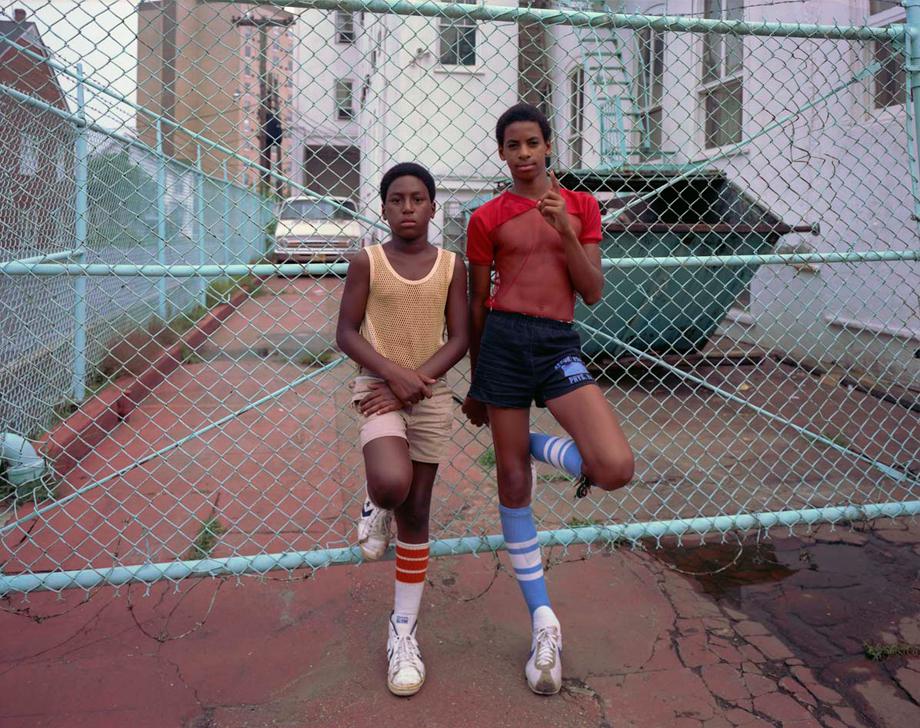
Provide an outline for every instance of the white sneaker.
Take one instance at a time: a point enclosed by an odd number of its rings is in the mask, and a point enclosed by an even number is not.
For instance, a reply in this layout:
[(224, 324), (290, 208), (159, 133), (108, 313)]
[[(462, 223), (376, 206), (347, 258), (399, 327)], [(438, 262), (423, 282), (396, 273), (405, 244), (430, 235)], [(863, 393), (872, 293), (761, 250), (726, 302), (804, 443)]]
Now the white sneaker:
[(532, 647), (529, 659), (525, 667), (525, 675), (528, 685), (533, 692), (539, 694), (551, 695), (559, 692), (562, 684), (561, 663), (562, 642), (560, 625), (553, 616), (554, 623), (549, 622), (533, 629)]
[(408, 634), (400, 635), (397, 631), (391, 614), (389, 625), (389, 633), (387, 645), (387, 654), (389, 662), (387, 680), (388, 689), (395, 695), (402, 696), (410, 696), (416, 694), (422, 686), (425, 680), (425, 668), (415, 636), (417, 620)]
[(376, 507), (368, 496), (365, 501), (357, 525), (358, 543), (365, 560), (377, 560), (383, 556), (389, 545), (391, 534), (392, 511)]

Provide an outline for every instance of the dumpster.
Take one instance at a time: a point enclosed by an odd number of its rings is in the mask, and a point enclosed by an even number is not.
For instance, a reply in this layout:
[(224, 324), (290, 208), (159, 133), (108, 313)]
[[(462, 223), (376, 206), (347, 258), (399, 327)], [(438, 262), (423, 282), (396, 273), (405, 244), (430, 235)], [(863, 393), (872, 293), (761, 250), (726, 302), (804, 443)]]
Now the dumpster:
[[(617, 216), (616, 210), (671, 179), (678, 171), (647, 169), (594, 174), (574, 173), (562, 175), (560, 181), (566, 187), (588, 191), (600, 198), (606, 222), (601, 246), (603, 258), (692, 256), (772, 253), (781, 235), (803, 231), (816, 232), (809, 226), (792, 228), (716, 170), (699, 172), (679, 181), (669, 188)], [(591, 308), (578, 301), (575, 319), (640, 350), (662, 355), (692, 353), (702, 348), (760, 266), (755, 264), (740, 266), (654, 267), (612, 268), (605, 271), (605, 288), (602, 300)], [(628, 352), (621, 345), (582, 329), (583, 352), (589, 357), (600, 355), (619, 357)]]

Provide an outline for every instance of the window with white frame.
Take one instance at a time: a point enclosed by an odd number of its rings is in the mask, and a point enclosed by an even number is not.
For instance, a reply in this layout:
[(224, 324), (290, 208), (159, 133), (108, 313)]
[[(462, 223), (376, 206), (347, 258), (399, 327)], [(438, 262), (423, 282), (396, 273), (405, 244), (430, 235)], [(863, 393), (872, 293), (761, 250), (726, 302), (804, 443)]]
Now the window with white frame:
[[(474, 66), (476, 62), (476, 21), (469, 18), (441, 18), (439, 22), (439, 57), (441, 65), (462, 66)], [(460, 4), (475, 4), (475, 0), (460, 0)]]
[[(873, 42), (873, 60), (881, 66), (874, 76), (872, 87), (872, 104), (875, 109), (882, 109), (903, 104), (905, 100), (905, 89), (906, 81), (903, 55), (892, 41), (877, 41)], [(867, 23), (871, 26), (885, 26), (895, 23), (903, 23), (906, 16), (905, 10), (900, 0), (869, 0)]]
[(466, 218), (460, 202), (455, 200), (449, 200), (443, 204), (442, 247), (461, 254), (465, 253)]
[[(708, 33), (703, 35), (702, 74), (700, 94), (704, 123), (704, 145), (706, 149), (716, 148), (741, 141), (743, 122), (743, 39), (741, 35)], [(703, 0), (705, 18), (720, 20), (744, 20), (744, 0)]]
[(569, 77), (570, 89), (570, 133), (569, 144), (571, 168), (576, 169), (581, 167), (583, 163), (584, 129), (585, 111), (585, 75), (583, 66), (577, 66), (571, 73)]
[(350, 12), (336, 11), (334, 18), (336, 43), (343, 44), (351, 44), (355, 43), (356, 37), (354, 14)]
[(29, 134), (25, 132), (20, 132), (19, 165), (19, 174), (26, 176), (33, 176), (37, 174), (39, 165), (38, 152), (38, 146), (36, 140)]
[(353, 120), (355, 118), (353, 86), (353, 81), (348, 79), (338, 79), (335, 83), (335, 95), (336, 119), (343, 121)]
[[(660, 155), (662, 143), (662, 108), (665, 50), (665, 33), (646, 28), (637, 32), (638, 46), (637, 90), (636, 96), (638, 104), (638, 148), (644, 157), (653, 158)], [(655, 13), (652, 8), (649, 13)]]

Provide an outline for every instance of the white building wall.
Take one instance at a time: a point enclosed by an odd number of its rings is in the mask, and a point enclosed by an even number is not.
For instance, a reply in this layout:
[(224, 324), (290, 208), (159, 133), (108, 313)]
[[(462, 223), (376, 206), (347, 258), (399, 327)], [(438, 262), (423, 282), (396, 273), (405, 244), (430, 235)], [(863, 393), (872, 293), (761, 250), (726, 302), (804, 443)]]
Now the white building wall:
[[(350, 46), (335, 43), (334, 11), (303, 10), (292, 31), (296, 34), (295, 133), (298, 143), (297, 157), (302, 160), (304, 144), (358, 145), (361, 153), (360, 207), (370, 219), (379, 220), (379, 181), (385, 169), (401, 161), (415, 161), (430, 169), (438, 185), (439, 210), (431, 238), (440, 243), (443, 211), (492, 190), (505, 171), (497, 156), (493, 130), (498, 114), (517, 101), (517, 25), (512, 23), (478, 23), (475, 66), (443, 66), (439, 59), (439, 20), (368, 13), (355, 14), (357, 42)], [(345, 122), (335, 119), (334, 85), (337, 78), (350, 78), (354, 81), (357, 115), (353, 122)], [(516, 0), (505, 0), (501, 4), (516, 6)]]
[[(873, 109), (871, 81), (857, 83), (769, 134), (759, 134), (766, 126), (851, 79), (873, 61), (871, 44), (853, 42), (747, 37), (744, 42), (744, 138), (757, 137), (744, 150), (711, 164), (791, 224), (820, 223), (821, 235), (795, 234), (783, 237), (780, 252), (796, 249), (828, 251), (917, 249), (917, 223), (911, 220), (912, 208), (903, 105), (879, 111)], [(751, 284), (751, 303), (747, 312), (733, 312), (723, 329), (731, 335), (807, 358), (816, 358), (867, 371), (883, 381), (920, 388), (920, 272), (915, 262), (761, 267)], [(719, 151), (704, 149), (704, 115), (699, 93), (702, 41), (699, 35), (668, 33), (667, 38), (663, 140), (676, 153), (672, 161), (690, 163), (705, 161)], [(865, 22), (869, 0), (835, 3), (812, 0), (802, 3), (754, 4), (745, 11), (745, 20), (851, 24)], [(666, 13), (702, 15), (703, 0), (670, 0)], [(660, 2), (628, 2), (627, 10), (644, 10)]]
[(354, 13), (356, 37), (355, 44), (336, 43), (335, 11), (313, 10), (299, 11), (297, 20), (291, 28), (295, 38), (294, 62), (295, 66), (294, 103), (295, 107), (293, 135), (298, 144), (293, 156), (299, 161), (297, 183), (307, 184), (303, 176), (304, 149), (308, 145), (350, 146), (356, 144), (360, 131), (357, 120), (345, 121), (336, 118), (335, 85), (337, 79), (351, 79), (357, 92), (360, 88), (363, 65), (361, 14)]
[[(439, 59), (438, 19), (366, 15), (364, 46), (365, 69), (369, 76), (366, 103), (358, 119), (362, 158), (362, 200), (366, 214), (377, 217), (380, 205), (377, 190), (383, 171), (397, 162), (414, 161), (430, 169), (438, 186), (440, 208), (432, 238), (439, 243), (444, 210), (452, 203), (464, 202), (492, 190), (506, 172), (498, 157), (493, 127), (499, 114), (517, 101), (517, 25), (512, 23), (478, 23), (475, 66), (443, 66)], [(502, 3), (514, 7), (515, 0)]]

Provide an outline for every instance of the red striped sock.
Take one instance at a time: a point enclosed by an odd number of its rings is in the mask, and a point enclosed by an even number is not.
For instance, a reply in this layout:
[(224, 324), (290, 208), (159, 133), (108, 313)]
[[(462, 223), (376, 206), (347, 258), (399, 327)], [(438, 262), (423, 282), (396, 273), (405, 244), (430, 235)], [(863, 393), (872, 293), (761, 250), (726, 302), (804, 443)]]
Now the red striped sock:
[(418, 616), (429, 558), (429, 543), (411, 544), (396, 540), (396, 575), (394, 599), (394, 621), (397, 631), (407, 633), (413, 629)]

